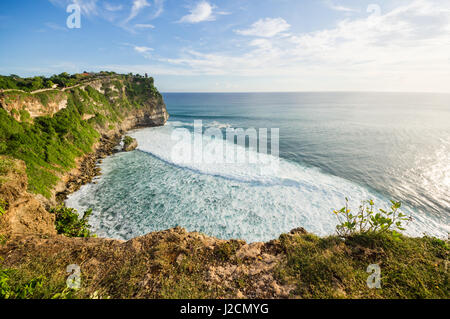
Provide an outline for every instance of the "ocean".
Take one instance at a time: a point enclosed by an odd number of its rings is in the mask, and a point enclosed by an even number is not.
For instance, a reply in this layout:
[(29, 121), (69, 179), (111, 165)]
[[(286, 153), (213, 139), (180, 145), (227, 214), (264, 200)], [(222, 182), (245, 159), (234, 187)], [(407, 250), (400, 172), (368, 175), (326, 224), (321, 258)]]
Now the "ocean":
[[(405, 232), (411, 236), (431, 235), (447, 238), (450, 227), (450, 94), (390, 93), (166, 93), (164, 99), (171, 117), (166, 126), (134, 130), (128, 134), (138, 139), (138, 149), (128, 153), (118, 153), (105, 159), (101, 165), (102, 175), (69, 197), (66, 204), (79, 210), (94, 209), (90, 221), (93, 231), (101, 237), (128, 239), (151, 232), (179, 226), (224, 239), (237, 238), (251, 242), (272, 240), (294, 228), (301, 227), (318, 235), (334, 234), (337, 221), (332, 210), (344, 207), (346, 197), (355, 211), (363, 200), (373, 199), (378, 208), (386, 208), (391, 200), (403, 202), (402, 210), (413, 218)], [(264, 155), (264, 148), (254, 146), (248, 140), (244, 148), (249, 159), (251, 155), (276, 163), (276, 169), (253, 162), (225, 163), (220, 150), (234, 142), (226, 139), (226, 131), (231, 128), (254, 129), (259, 133), (268, 131), (268, 154)], [(202, 148), (200, 160), (186, 160), (187, 155), (175, 156), (184, 151), (193, 156), (199, 155), (193, 141), (199, 136), (206, 146)], [(212, 141), (194, 130), (194, 121), (201, 121), (204, 131), (211, 129), (217, 133)], [(278, 147), (274, 147), (276, 140), (272, 132), (279, 132)]]

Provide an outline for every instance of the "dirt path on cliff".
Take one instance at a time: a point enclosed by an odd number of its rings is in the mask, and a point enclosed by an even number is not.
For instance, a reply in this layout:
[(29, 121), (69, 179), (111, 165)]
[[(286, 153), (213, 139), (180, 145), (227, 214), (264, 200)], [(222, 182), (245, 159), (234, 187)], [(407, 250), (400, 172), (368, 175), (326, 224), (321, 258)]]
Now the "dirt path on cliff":
[(99, 77), (91, 80), (87, 80), (87, 81), (73, 86), (61, 88), (60, 87), (39, 89), (34, 91), (30, 91), (30, 92), (19, 89), (0, 89), (0, 93), (13, 92), (15, 92), (28, 93), (33, 95), (36, 94), (49, 91), (62, 91), (62, 92), (75, 88), (85, 85), (87, 85), (95, 81), (98, 81), (106, 79), (111, 79), (116, 78), (113, 76), (107, 76), (103, 77)]

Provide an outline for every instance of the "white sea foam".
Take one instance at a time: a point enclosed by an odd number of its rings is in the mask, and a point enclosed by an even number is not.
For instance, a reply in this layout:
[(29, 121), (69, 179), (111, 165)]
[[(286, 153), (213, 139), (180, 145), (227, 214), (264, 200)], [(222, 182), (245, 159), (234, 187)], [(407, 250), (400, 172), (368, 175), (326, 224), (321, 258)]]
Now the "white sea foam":
[[(266, 165), (248, 164), (223, 164), (218, 157), (216, 164), (177, 161), (172, 158), (172, 149), (177, 142), (172, 139), (173, 130), (186, 124), (169, 122), (165, 127), (149, 128), (133, 131), (130, 135), (137, 138), (140, 152), (122, 153), (105, 159), (102, 165), (103, 175), (93, 184), (83, 186), (81, 190), (69, 197), (67, 205), (82, 211), (92, 207), (94, 211), (90, 221), (99, 236), (127, 239), (153, 231), (165, 229), (179, 225), (191, 231), (198, 231), (225, 239), (240, 238), (250, 242), (271, 240), (292, 229), (300, 226), (319, 235), (325, 235), (334, 233), (337, 220), (331, 212), (343, 206), (345, 197), (349, 198), (352, 208), (356, 209), (363, 200), (372, 199), (382, 207), (389, 200), (347, 180), (282, 159), (278, 163), (277, 170), (268, 170)], [(430, 234), (445, 237), (449, 231), (448, 227), (423, 214), (416, 214), (406, 207), (404, 211), (413, 215), (414, 221), (407, 227), (407, 234), (414, 235)], [(212, 148), (206, 148), (206, 155), (212, 158), (223, 155), (209, 152)], [(278, 160), (269, 155), (259, 154), (269, 162)]]
[[(258, 154), (259, 158), (263, 158), (263, 162), (270, 165), (250, 164), (225, 164), (219, 157), (215, 163), (211, 164), (201, 162), (197, 163), (192, 161), (186, 162), (174, 160), (171, 151), (175, 144), (180, 142), (172, 139), (173, 126), (169, 125), (164, 127), (143, 129), (136, 131), (132, 134), (138, 141), (139, 145), (138, 149), (151, 154), (169, 164), (187, 169), (197, 174), (204, 174), (229, 180), (233, 182), (248, 184), (256, 192), (250, 191), (240, 199), (240, 205), (251, 207), (259, 202), (263, 208), (259, 211), (262, 218), (275, 212), (280, 216), (286, 217), (292, 215), (292, 222), (302, 220), (305, 224), (294, 224), (290, 227), (305, 226), (315, 230), (322, 234), (328, 234), (333, 232), (336, 221), (331, 212), (335, 209), (343, 206), (345, 197), (349, 198), (355, 210), (363, 200), (372, 199), (380, 205), (386, 205), (388, 199), (354, 183), (341, 178), (323, 173), (317, 169), (304, 167), (299, 164), (276, 158), (266, 154)], [(414, 214), (407, 206), (405, 210), (413, 216), (414, 220), (408, 227), (407, 233), (413, 235), (420, 235), (424, 233), (446, 236), (449, 230), (448, 226), (440, 224), (426, 216)], [(264, 212), (269, 206), (273, 207), (270, 212)], [(207, 153), (207, 157), (213, 157), (217, 154)], [(270, 169), (273, 165), (276, 161), (276, 169)], [(216, 140), (208, 143), (223, 143)], [(288, 226), (283, 224), (285, 232)], [(252, 149), (246, 152), (254, 152)], [(265, 188), (263, 192), (261, 187)]]

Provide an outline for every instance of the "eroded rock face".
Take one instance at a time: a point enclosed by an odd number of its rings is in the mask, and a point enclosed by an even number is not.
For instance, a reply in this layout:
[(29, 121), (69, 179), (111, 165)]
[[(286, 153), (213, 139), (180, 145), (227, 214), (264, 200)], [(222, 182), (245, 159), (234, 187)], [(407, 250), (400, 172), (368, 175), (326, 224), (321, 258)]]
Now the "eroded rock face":
[(122, 150), (126, 152), (129, 152), (134, 150), (138, 147), (138, 143), (136, 139), (128, 136), (126, 136), (124, 140), (124, 144)]
[[(77, 190), (83, 185), (91, 181), (93, 177), (100, 174), (96, 164), (98, 160), (112, 154), (114, 148), (118, 143), (122, 135), (128, 130), (141, 126), (155, 126), (164, 125), (169, 117), (162, 97), (150, 89), (139, 94), (139, 107), (127, 109), (126, 117), (117, 122), (93, 126), (102, 136), (99, 142), (93, 145), (93, 152), (76, 159), (76, 167), (70, 171), (56, 174), (60, 181), (54, 188), (49, 199), (27, 193), (27, 180), (25, 164), (19, 161), (17, 165), (21, 167), (20, 174), (16, 172), (14, 176), (8, 176), (7, 183), (1, 183), (0, 196), (7, 200), (9, 208), (7, 213), (1, 218), (0, 225), (4, 233), (55, 234), (54, 225), (54, 216), (44, 209), (56, 205), (64, 199), (66, 195)], [(29, 93), (18, 90), (0, 91), (0, 106), (18, 121), (26, 121), (31, 123), (35, 117), (44, 116), (51, 116), (67, 107), (67, 103), (71, 94), (76, 94), (75, 88), (84, 89), (89, 86), (110, 100), (111, 106), (123, 111), (122, 104), (118, 101), (129, 97), (126, 85), (132, 85), (136, 79), (125, 79), (115, 76), (98, 79), (72, 87), (59, 90), (46, 89)], [(77, 96), (86, 104), (94, 107), (99, 106), (98, 101), (89, 96)], [(87, 113), (82, 115), (82, 120), (87, 121), (94, 117), (94, 114)], [(137, 142), (135, 141), (125, 148), (131, 150), (137, 147)], [(99, 108), (103, 116), (108, 116), (108, 110)]]
[(0, 105), (12, 116), (18, 121), (26, 121), (28, 120), (26, 116), (24, 117), (22, 112), (26, 111), (31, 119), (36, 117), (45, 116), (51, 116), (54, 114), (67, 107), (67, 95), (61, 91), (59, 92), (55, 90), (50, 93), (46, 92), (41, 94), (46, 95), (46, 99), (45, 104), (39, 97), (39, 95), (21, 92), (14, 92), (0, 93)]
[[(4, 215), (0, 216), (0, 233), (9, 237), (13, 237), (28, 234), (56, 235), (55, 222), (55, 216), (47, 211), (35, 195), (29, 194), (27, 191), (28, 182), (26, 172), (25, 163), (19, 160), (8, 158), (12, 163), (8, 172), (1, 178), (0, 189), (0, 195), (3, 202), (7, 205), (7, 209)], [(6, 158), (1, 156), (0, 160)]]
[(133, 112), (133, 116), (126, 120), (132, 122), (134, 127), (138, 127), (140, 126), (144, 127), (153, 126), (162, 126), (168, 121), (169, 117), (164, 101), (161, 99), (153, 99), (145, 103), (143, 108)]
[[(33, 118), (43, 116), (52, 116), (56, 113), (67, 107), (68, 95), (72, 89), (78, 88), (85, 89), (88, 85), (103, 95), (108, 90), (117, 93), (116, 96), (111, 96), (110, 100), (114, 102), (128, 93), (124, 85), (124, 81), (113, 76), (95, 80), (72, 87), (61, 89), (44, 89), (29, 93), (18, 90), (6, 90), (0, 91), (0, 106), (18, 121), (32, 121)], [(151, 91), (144, 93), (146, 100), (140, 108), (130, 110), (129, 115), (120, 125), (120, 129), (126, 130), (138, 126), (160, 126), (165, 124), (169, 117), (166, 107), (162, 98), (153, 96)], [(82, 119), (87, 120), (95, 116), (94, 114), (84, 114)], [(94, 105), (96, 105), (96, 101), (89, 101)], [(28, 115), (24, 116), (25, 111)]]

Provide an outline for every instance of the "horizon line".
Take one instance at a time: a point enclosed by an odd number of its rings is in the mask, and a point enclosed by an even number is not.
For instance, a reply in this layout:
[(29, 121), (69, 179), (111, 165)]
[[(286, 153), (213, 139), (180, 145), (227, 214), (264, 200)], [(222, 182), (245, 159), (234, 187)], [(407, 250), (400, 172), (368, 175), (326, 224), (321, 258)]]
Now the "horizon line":
[(313, 90), (309, 91), (160, 91), (161, 94), (187, 94), (191, 93), (200, 94), (245, 94), (268, 93), (272, 94), (281, 93), (382, 93), (405, 94), (441, 94), (450, 95), (450, 92), (428, 91), (357, 91), (341, 90), (343, 91), (335, 90)]

